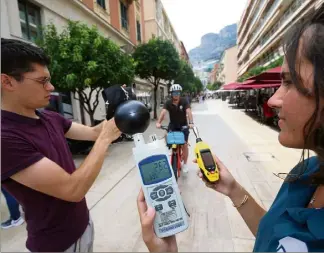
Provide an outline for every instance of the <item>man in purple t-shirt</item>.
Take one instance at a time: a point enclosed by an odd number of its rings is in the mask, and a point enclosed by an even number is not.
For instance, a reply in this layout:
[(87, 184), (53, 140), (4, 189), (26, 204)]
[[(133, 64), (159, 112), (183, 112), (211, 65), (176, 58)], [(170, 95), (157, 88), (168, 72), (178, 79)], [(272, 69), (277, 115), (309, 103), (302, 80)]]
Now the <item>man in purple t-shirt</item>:
[[(50, 74), (47, 67), (50, 62), (48, 58), (41, 49), (20, 41), (1, 38), (1, 92), (2, 99), (1, 122), (1, 181), (4, 188), (17, 199), (24, 209), (28, 235), (26, 246), (31, 252), (78, 251), (92, 251), (93, 241), (93, 226), (86, 203), (85, 196), (97, 177), (103, 163), (108, 146), (121, 135), (115, 124), (114, 119), (106, 121), (95, 127), (90, 127), (71, 122), (59, 114), (48, 111), (41, 112), (36, 109), (45, 107), (49, 104), (50, 93), (55, 89), (50, 80)], [(92, 150), (80, 166), (76, 169), (65, 137), (78, 140), (96, 141)]]

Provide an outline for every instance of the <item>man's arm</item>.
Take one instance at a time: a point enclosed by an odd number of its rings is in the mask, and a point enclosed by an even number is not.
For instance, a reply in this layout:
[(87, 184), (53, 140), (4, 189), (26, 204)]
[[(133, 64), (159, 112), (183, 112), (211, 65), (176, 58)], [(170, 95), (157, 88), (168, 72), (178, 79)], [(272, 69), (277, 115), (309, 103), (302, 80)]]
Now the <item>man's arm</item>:
[(106, 120), (104, 120), (104, 121), (97, 125), (92, 127), (73, 122), (70, 128), (66, 134), (65, 135), (66, 138), (77, 140), (90, 141), (96, 141), (102, 129), (102, 127), (104, 123)]
[(157, 122), (159, 124), (161, 124), (164, 119), (165, 115), (166, 115), (167, 111), (166, 109), (162, 109), (161, 113), (160, 114), (159, 118)]
[(188, 115), (189, 120), (189, 124), (193, 124), (193, 117), (191, 108), (187, 108), (186, 110), (186, 114)]
[(82, 200), (91, 187), (99, 173), (103, 163), (108, 146), (121, 134), (115, 125), (114, 121), (110, 121), (104, 125), (103, 130), (100, 134), (91, 151), (79, 168), (72, 174), (67, 173), (64, 169), (54, 162), (44, 157), (41, 160), (11, 176), (12, 179), (30, 188), (43, 193), (66, 201), (74, 202), (78, 202)]

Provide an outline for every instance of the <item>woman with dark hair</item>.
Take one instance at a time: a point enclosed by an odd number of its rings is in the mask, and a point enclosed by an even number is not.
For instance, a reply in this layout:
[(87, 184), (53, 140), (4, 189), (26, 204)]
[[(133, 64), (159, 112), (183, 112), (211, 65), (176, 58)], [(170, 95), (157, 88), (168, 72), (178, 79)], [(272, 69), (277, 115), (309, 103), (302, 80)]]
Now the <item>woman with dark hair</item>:
[[(279, 139), (280, 144), (286, 147), (303, 150), (301, 162), (288, 174), (268, 212), (262, 208), (242, 186), (237, 182), (223, 163), (215, 156), (220, 172), (220, 179), (215, 185), (205, 182), (208, 187), (229, 197), (256, 238), (254, 252), (291, 252), (324, 251), (324, 102), (324, 5), (321, 5), (315, 14), (306, 18), (293, 28), (286, 40), (285, 49), (285, 59), (282, 69), (282, 85), (268, 101), (269, 106), (278, 110), (280, 119), (279, 124), (280, 128)], [(161, 239), (155, 235), (153, 225), (155, 210), (146, 205), (142, 190), (138, 198), (138, 208), (141, 220), (143, 239), (150, 251), (159, 252), (174, 252), (178, 250), (175, 236)], [(309, 150), (314, 151), (317, 155), (309, 159)], [(201, 172), (197, 174), (202, 178)]]

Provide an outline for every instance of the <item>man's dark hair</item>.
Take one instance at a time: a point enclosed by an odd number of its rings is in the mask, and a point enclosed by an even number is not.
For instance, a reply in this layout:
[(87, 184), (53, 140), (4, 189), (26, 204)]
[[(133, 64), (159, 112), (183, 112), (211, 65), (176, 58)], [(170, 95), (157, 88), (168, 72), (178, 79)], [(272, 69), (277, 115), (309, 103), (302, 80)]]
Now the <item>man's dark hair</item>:
[(18, 81), (22, 79), (24, 73), (33, 71), (32, 64), (39, 64), (47, 67), (50, 63), (50, 59), (44, 52), (41, 48), (32, 45), (22, 41), (18, 40), (11, 39), (1, 38), (1, 73), (6, 74), (13, 77)]

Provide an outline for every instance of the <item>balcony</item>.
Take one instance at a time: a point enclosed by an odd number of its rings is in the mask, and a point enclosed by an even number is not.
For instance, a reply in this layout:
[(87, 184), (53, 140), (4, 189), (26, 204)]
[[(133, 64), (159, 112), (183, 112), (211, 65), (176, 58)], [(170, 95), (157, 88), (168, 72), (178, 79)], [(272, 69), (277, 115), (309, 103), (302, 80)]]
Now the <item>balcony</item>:
[(248, 67), (251, 63), (253, 61), (263, 52), (269, 49), (266, 48), (268, 48), (281, 39), (283, 35), (285, 30), (296, 22), (296, 19), (294, 22), (293, 19), (304, 10), (307, 5), (311, 3), (311, 1), (309, 0), (295, 0), (287, 9), (283, 14), (276, 24), (273, 26), (269, 33), (268, 33), (260, 39), (260, 41), (255, 48), (251, 54), (251, 58), (250, 56), (251, 61), (247, 62), (247, 65), (244, 64), (244, 67)]
[(243, 15), (246, 15), (246, 12), (248, 12), (246, 19), (245, 17), (245, 22), (241, 25), (240, 26), (238, 32), (238, 40), (240, 41), (242, 39), (243, 33), (244, 32), (248, 29), (251, 22), (250, 23), (251, 18), (250, 17), (254, 12), (254, 10), (259, 0), (257, 0), (252, 3), (254, 4), (249, 3), (252, 1), (249, 1), (248, 5), (249, 5), (245, 11)]
[(262, 46), (269, 41), (268, 40), (272, 38), (274, 34), (277, 34), (278, 30), (278, 29), (282, 30), (281, 28), (286, 26), (288, 24), (287, 21), (293, 16), (295, 16), (296, 12), (306, 1), (307, 0), (295, 0), (291, 5), (284, 13), (275, 25), (273, 25), (270, 31), (265, 35), (264, 35), (260, 41), (261, 46)]
[(257, 14), (256, 14), (251, 22), (250, 28), (252, 32), (253, 29), (253, 25), (254, 26), (256, 21), (260, 16), (260, 15), (264, 9), (263, 6), (264, 8), (264, 4), (266, 0), (261, 0), (261, 2), (260, 2), (256, 11)]
[(271, 7), (267, 12), (263, 18), (260, 21), (256, 29), (255, 30), (254, 35), (250, 43), (250, 45), (254, 45), (253, 44), (256, 40), (256, 39), (260, 34), (261, 28), (265, 28), (263, 27), (268, 23), (269, 19), (273, 16), (278, 9), (279, 6), (283, 0), (275, 0)]
[(251, 31), (253, 31), (256, 24), (258, 24), (258, 22), (267, 4), (268, 0), (261, 0), (257, 8), (257, 9), (253, 12), (257, 14), (255, 15), (250, 23), (249, 28), (248, 28), (244, 38), (242, 39), (243, 34), (240, 39), (243, 41), (240, 43), (240, 47), (238, 55), (239, 59), (242, 56), (244, 56), (244, 52), (242, 51), (247, 51), (242, 49), (247, 49), (250, 47), (246, 47), (249, 42), (250, 42), (251, 37), (255, 35), (255, 32), (251, 33)]

